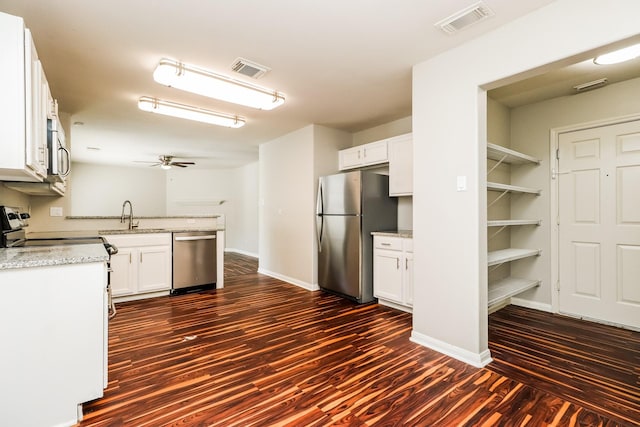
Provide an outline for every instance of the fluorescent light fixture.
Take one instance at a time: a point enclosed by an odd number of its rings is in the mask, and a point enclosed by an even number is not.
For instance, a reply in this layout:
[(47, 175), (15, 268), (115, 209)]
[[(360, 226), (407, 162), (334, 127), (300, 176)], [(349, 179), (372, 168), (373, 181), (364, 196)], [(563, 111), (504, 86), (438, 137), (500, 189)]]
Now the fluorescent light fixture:
[(247, 83), (214, 73), (210, 71), (169, 59), (163, 58), (153, 73), (154, 80), (160, 84), (228, 102), (264, 110), (270, 110), (284, 104), (284, 95), (276, 91)]
[(216, 125), (234, 128), (242, 127), (245, 123), (245, 119), (238, 116), (215, 112), (208, 110), (149, 97), (140, 97), (138, 104), (139, 109), (150, 112), (172, 116)]
[(640, 56), (640, 44), (637, 44), (624, 48), (599, 56), (594, 59), (594, 63), (600, 65), (608, 65), (615, 64), (627, 61), (636, 58)]

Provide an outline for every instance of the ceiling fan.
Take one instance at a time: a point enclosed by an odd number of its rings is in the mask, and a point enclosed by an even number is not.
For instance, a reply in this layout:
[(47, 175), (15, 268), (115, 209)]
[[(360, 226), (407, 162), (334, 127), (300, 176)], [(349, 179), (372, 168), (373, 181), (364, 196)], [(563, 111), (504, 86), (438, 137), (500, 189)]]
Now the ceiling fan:
[(140, 163), (153, 163), (149, 166), (159, 166), (163, 169), (167, 170), (174, 166), (184, 168), (190, 165), (195, 165), (195, 163), (191, 162), (173, 161), (174, 156), (170, 155), (159, 155), (159, 162), (151, 162), (137, 161)]

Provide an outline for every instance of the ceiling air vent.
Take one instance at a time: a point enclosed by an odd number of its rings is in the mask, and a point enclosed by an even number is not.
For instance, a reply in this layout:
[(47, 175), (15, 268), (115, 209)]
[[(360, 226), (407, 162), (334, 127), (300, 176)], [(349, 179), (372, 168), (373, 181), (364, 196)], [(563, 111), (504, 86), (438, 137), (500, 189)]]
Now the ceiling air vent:
[(233, 71), (255, 79), (258, 79), (271, 70), (270, 68), (242, 58), (237, 58), (233, 63), (231, 67)]
[(579, 93), (599, 88), (604, 86), (608, 83), (608, 79), (606, 78), (603, 78), (580, 84), (573, 87), (577, 93)]
[(436, 23), (435, 26), (439, 28), (447, 34), (451, 34), (494, 15), (493, 11), (481, 1), (480, 1)]

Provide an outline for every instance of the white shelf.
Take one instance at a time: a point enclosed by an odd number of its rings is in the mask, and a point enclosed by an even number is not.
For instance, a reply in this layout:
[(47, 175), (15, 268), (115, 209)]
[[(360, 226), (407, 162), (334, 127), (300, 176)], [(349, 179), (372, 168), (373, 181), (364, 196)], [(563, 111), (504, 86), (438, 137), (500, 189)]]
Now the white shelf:
[(542, 251), (538, 249), (525, 249), (509, 248), (500, 250), (492, 251), (488, 253), (488, 266), (496, 265), (529, 257), (538, 256)]
[(498, 191), (510, 193), (520, 193), (529, 194), (540, 195), (541, 190), (532, 188), (516, 186), (512, 185), (492, 182), (487, 182), (487, 190), (494, 191)]
[(540, 225), (542, 220), (512, 220), (491, 220), (487, 221), (487, 227), (500, 227), (510, 226), (533, 225)]
[(538, 165), (540, 164), (540, 160), (531, 156), (494, 144), (488, 142), (487, 147), (487, 158), (504, 163), (511, 164), (529, 164)]
[(490, 307), (506, 299), (521, 293), (537, 286), (541, 283), (539, 280), (524, 279), (518, 278), (508, 277), (497, 282), (489, 284), (488, 291), (488, 306)]

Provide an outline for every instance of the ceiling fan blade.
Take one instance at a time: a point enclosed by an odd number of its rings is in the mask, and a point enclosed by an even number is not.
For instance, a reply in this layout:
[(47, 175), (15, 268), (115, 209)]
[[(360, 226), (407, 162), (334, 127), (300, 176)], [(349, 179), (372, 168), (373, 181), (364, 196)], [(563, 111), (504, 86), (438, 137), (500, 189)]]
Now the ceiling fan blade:
[(171, 163), (171, 166), (175, 166), (183, 168), (185, 168), (188, 166), (178, 163)]
[(171, 165), (175, 165), (179, 166), (186, 165), (195, 165), (195, 163), (193, 162), (172, 162)]

